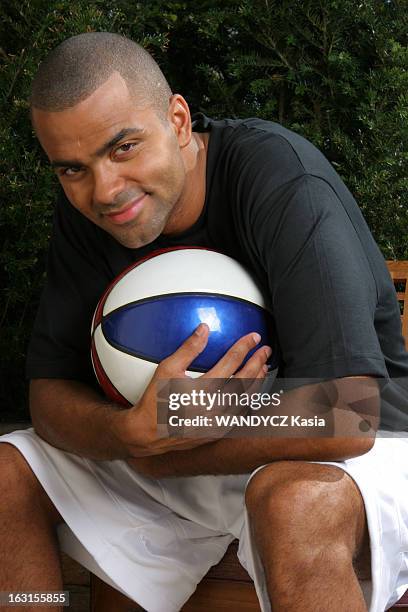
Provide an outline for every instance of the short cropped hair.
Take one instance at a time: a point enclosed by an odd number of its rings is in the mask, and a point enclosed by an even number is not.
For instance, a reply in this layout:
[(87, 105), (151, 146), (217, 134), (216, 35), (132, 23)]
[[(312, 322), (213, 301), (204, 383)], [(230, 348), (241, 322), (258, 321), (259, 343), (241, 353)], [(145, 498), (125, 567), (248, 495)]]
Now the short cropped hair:
[(137, 43), (120, 35), (107, 32), (90, 32), (70, 37), (54, 49), (41, 64), (33, 81), (30, 101), (31, 107), (47, 111), (61, 111), (74, 106), (88, 97), (115, 72), (119, 73), (125, 81), (131, 95), (139, 102), (151, 106), (161, 115), (167, 112), (171, 90), (167, 81), (158, 65), (151, 55)]

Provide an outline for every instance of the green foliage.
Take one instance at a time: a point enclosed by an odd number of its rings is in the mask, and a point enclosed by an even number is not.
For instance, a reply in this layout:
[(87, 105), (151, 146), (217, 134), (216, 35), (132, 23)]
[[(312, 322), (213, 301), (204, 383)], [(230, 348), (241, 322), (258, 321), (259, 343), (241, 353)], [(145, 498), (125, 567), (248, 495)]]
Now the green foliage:
[(258, 116), (280, 122), (309, 138), (327, 155), (356, 197), (386, 258), (408, 259), (408, 92), (408, 0), (249, 0), (198, 0), (194, 2), (166, 0), (119, 0), (110, 3), (100, 0), (3, 0), (0, 9), (0, 92), (1, 97), (0, 216), (1, 245), (0, 250), (0, 348), (3, 359), (0, 397), (8, 418), (25, 417), (24, 354), (44, 278), (45, 256), (49, 235), (55, 189), (55, 181), (31, 129), (27, 103), (31, 81), (40, 62), (50, 50), (67, 37), (84, 31), (107, 30), (124, 34), (143, 44), (160, 63), (173, 89), (185, 95), (193, 111), (201, 110), (212, 116)]

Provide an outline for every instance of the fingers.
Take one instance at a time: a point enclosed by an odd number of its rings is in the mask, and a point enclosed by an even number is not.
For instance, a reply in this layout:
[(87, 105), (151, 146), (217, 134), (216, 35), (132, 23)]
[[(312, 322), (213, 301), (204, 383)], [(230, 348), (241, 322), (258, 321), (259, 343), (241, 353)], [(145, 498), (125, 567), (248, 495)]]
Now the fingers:
[(185, 371), (198, 355), (203, 351), (206, 346), (208, 341), (209, 329), (205, 323), (201, 323), (190, 337), (171, 355), (160, 363), (156, 371), (157, 376), (161, 377), (170, 378), (173, 376), (177, 376), (184, 377)]
[(268, 346), (263, 346), (256, 351), (239, 371), (235, 374), (235, 378), (249, 378), (247, 379), (263, 378), (266, 374), (268, 370), (266, 363), (272, 352), (271, 348)]
[[(171, 355), (160, 363), (156, 371), (155, 378), (184, 377), (185, 372), (193, 361), (205, 348), (208, 342), (209, 328), (205, 323), (201, 323), (190, 337)], [(250, 333), (238, 340), (227, 352), (214, 367), (205, 374), (205, 378), (228, 378), (236, 372), (249, 352), (255, 348), (261, 338), (258, 333)], [(264, 376), (268, 369), (262, 369), (271, 353), (270, 347), (265, 346), (258, 349), (236, 375), (242, 378), (255, 378)]]
[[(239, 339), (227, 352), (215, 366), (204, 375), (204, 377), (211, 378), (228, 378), (236, 372), (249, 352), (259, 343), (261, 338), (259, 334), (255, 333), (251, 333)], [(260, 368), (266, 361), (268, 357), (264, 350), (260, 349), (251, 357), (242, 369), (245, 373), (247, 377), (257, 377)]]

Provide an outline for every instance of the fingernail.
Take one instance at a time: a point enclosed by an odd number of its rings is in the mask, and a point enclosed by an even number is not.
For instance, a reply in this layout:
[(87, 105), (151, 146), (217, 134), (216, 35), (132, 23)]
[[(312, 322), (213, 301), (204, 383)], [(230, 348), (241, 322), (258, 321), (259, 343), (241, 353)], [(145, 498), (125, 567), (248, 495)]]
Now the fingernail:
[(202, 336), (204, 335), (207, 327), (206, 324), (202, 323), (196, 328), (195, 332), (197, 335)]
[(265, 351), (265, 352), (267, 356), (268, 359), (272, 353), (272, 351), (271, 347), (267, 346), (264, 347)]
[(255, 332), (252, 336), (253, 339), (256, 345), (257, 344), (260, 342), (261, 338), (260, 334), (256, 333)]

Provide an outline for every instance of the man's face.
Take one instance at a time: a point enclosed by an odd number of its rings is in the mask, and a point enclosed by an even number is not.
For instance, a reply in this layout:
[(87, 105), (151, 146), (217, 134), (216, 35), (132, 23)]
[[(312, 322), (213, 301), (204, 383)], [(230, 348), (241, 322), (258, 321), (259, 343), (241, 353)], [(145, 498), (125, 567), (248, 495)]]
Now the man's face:
[(139, 105), (131, 98), (125, 82), (119, 74), (115, 73), (89, 97), (72, 108), (57, 113), (33, 109), (33, 119), (38, 137), (56, 172), (67, 197), (73, 206), (94, 223), (113, 236), (117, 241), (130, 248), (137, 248), (152, 241), (164, 230), (172, 212), (176, 214), (177, 204), (181, 197), (185, 183), (186, 173), (182, 152), (184, 136), (180, 132), (177, 119), (170, 103), (167, 118), (160, 118), (151, 107)]

